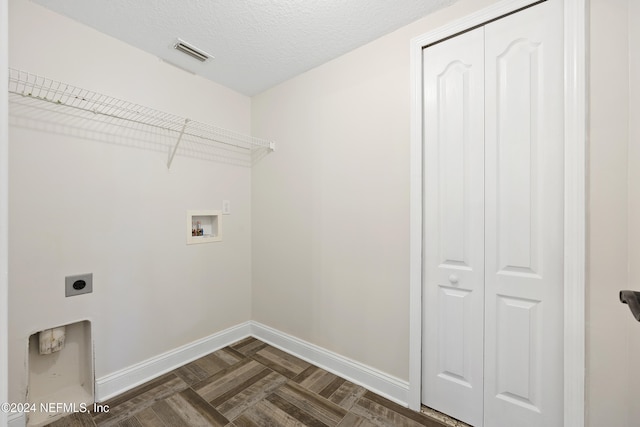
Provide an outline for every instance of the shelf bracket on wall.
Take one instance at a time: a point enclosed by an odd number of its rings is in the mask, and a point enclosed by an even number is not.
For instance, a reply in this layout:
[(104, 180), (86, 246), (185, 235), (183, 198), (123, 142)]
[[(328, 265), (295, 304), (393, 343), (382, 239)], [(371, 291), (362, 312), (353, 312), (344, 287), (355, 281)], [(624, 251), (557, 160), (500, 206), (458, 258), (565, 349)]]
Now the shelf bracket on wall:
[(167, 165), (167, 168), (170, 169), (172, 162), (177, 150), (185, 131), (186, 127), (190, 120), (186, 118), (183, 125), (178, 137), (175, 145), (171, 153), (170, 154)]

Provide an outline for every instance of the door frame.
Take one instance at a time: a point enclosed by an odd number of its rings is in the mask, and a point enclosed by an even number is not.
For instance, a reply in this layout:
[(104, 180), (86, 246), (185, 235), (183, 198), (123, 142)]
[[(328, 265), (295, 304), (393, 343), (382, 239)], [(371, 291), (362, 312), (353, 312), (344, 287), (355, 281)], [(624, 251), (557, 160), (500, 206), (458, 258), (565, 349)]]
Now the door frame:
[[(8, 33), (8, 0), (0, 0), (0, 64), (5, 64), (0, 67), (0, 80), (5, 86), (0, 92), (0, 403), (9, 402), (8, 389), (8, 93), (6, 85), (8, 81)], [(6, 411), (0, 411), (0, 425), (8, 425), (8, 416)]]
[[(587, 81), (586, 75), (587, 33), (587, 0), (564, 0), (564, 129), (565, 144), (564, 181), (564, 347), (564, 427), (583, 427), (585, 419), (585, 323), (586, 219), (586, 171)], [(422, 335), (423, 212), (423, 109), (422, 52), (424, 47), (538, 2), (540, 0), (503, 0), (461, 19), (412, 39), (410, 44), (411, 76), (410, 198), (410, 329), (408, 405), (411, 409), (420, 410), (421, 401)]]

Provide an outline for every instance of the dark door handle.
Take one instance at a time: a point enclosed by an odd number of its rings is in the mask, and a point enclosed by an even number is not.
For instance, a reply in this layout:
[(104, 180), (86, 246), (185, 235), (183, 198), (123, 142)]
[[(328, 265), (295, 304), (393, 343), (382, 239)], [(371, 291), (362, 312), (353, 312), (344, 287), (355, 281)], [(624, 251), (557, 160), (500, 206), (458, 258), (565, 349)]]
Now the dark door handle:
[(628, 305), (634, 318), (638, 321), (640, 321), (640, 292), (637, 292), (629, 290), (622, 290), (619, 295), (620, 301)]

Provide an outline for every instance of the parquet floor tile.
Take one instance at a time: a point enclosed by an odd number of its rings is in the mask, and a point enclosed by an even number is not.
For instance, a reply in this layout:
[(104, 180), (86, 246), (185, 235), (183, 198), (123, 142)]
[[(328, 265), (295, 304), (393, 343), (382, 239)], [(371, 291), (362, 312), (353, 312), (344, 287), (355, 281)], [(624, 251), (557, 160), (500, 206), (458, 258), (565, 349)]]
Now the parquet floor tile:
[(109, 411), (100, 413), (71, 414), (49, 425), (53, 427), (265, 427), (412, 427), (416, 426), (439, 427), (451, 425), (422, 413), (412, 411), (373, 393), (360, 386), (256, 339), (250, 337), (194, 361), (101, 404), (109, 406)]

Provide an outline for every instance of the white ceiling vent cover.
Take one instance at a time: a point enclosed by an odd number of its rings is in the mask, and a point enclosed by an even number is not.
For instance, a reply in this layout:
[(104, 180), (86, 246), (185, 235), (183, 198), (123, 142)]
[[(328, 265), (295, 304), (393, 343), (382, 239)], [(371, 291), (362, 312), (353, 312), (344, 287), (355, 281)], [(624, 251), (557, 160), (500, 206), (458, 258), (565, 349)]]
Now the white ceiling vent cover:
[(201, 62), (205, 62), (214, 57), (213, 56), (194, 46), (178, 38), (173, 47), (177, 50), (182, 52)]

